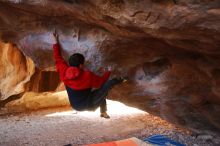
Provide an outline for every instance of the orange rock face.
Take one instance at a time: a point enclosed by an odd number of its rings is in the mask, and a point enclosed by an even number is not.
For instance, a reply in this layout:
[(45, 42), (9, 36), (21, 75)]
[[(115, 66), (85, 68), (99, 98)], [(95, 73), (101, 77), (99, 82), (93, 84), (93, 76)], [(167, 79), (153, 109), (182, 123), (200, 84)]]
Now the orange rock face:
[(1, 100), (7, 99), (8, 97), (21, 93), (25, 91), (25, 84), (29, 81), (35, 70), (35, 68), (34, 64), (31, 59), (24, 56), (16, 47), (11, 44), (6, 44), (1, 42), (0, 45), (0, 50), (1, 48), (0, 55), (1, 60), (0, 63), (0, 67), (1, 71), (0, 72), (0, 81), (1, 79), (0, 86), (0, 94)]
[[(137, 107), (162, 117), (167, 120), (190, 128), (194, 130), (204, 130), (219, 131), (220, 127), (220, 121), (219, 117), (220, 107), (220, 21), (220, 0), (178, 0), (176, 4), (173, 0), (168, 1), (156, 0), (140, 0), (136, 1), (120, 0), (107, 0), (99, 1), (95, 0), (41, 1), (37, 2), (31, 1), (0, 1), (0, 36), (2, 42), (10, 42), (16, 44), (22, 53), (12, 46), (10, 50), (2, 43), (0, 53), (2, 55), (0, 64), (1, 71), (0, 82), (1, 99), (5, 99), (13, 95), (23, 92), (41, 92), (62, 90), (64, 88), (60, 85), (58, 76), (54, 71), (54, 62), (52, 52), (52, 43), (50, 36), (55, 27), (60, 35), (63, 56), (67, 59), (69, 55), (75, 52), (79, 52), (85, 54), (87, 67), (95, 72), (99, 67), (109, 65), (114, 68), (113, 75), (124, 76), (128, 76), (129, 80), (125, 83), (114, 88), (110, 94), (109, 98), (121, 101), (129, 105)], [(27, 58), (33, 59), (35, 71), (30, 63)], [(14, 62), (12, 67), (4, 61)], [(12, 54), (21, 54), (16, 57), (12, 57)], [(22, 60), (22, 65), (19, 66), (18, 60)], [(12, 73), (10, 67), (15, 68)], [(11, 55), (7, 55), (3, 55), (10, 52)], [(19, 67), (19, 71), (15, 70)]]

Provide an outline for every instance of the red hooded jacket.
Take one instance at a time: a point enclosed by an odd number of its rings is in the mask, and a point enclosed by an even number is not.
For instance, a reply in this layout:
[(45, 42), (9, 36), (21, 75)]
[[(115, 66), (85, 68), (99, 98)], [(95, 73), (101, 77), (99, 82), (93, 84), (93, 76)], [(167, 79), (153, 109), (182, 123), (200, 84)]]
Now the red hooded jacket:
[(95, 74), (88, 70), (80, 70), (79, 68), (70, 66), (67, 63), (63, 58), (61, 54), (60, 47), (60, 45), (59, 44), (55, 44), (53, 45), (54, 55), (57, 71), (59, 72), (60, 78), (64, 83), (67, 86), (73, 89), (78, 90), (93, 88), (99, 88), (107, 81), (109, 77), (111, 72), (106, 72), (101, 76), (95, 75)]

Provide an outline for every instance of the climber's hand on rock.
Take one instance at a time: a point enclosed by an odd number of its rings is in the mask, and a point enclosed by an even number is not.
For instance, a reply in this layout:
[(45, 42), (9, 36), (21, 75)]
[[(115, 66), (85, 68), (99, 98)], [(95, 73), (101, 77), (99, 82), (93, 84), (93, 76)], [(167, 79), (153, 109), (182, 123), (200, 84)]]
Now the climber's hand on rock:
[(57, 33), (56, 28), (53, 33), (53, 35), (55, 43), (58, 43), (59, 39), (59, 35)]
[(113, 70), (112, 66), (107, 66), (106, 71), (112, 71)]

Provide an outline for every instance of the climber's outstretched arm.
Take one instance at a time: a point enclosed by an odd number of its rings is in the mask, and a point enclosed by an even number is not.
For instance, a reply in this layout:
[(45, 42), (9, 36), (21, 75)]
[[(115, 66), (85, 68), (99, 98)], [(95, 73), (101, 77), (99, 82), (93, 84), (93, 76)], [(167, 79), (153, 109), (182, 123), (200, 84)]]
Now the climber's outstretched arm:
[(57, 71), (59, 72), (61, 80), (64, 80), (65, 73), (67, 68), (69, 67), (67, 63), (63, 58), (61, 53), (59, 40), (59, 36), (56, 32), (56, 30), (53, 34), (54, 40), (55, 40), (55, 44), (53, 45), (54, 57)]

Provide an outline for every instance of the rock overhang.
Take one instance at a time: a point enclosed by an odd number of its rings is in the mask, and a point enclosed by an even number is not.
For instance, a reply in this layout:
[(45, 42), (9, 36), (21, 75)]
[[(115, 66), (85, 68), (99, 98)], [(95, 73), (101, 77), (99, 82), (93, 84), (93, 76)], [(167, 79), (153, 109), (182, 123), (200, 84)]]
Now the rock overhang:
[[(100, 1), (88, 0), (48, 1), (44, 0), (40, 1), (0, 1), (0, 35), (2, 40), (15, 43), (22, 52), (33, 60), (36, 67), (42, 70), (54, 70), (54, 63), (52, 53), (52, 43), (49, 36), (56, 27), (61, 37), (61, 44), (63, 48), (63, 54), (67, 60), (70, 54), (76, 51), (84, 54), (88, 61), (88, 68), (94, 71), (100, 66), (111, 65), (116, 70), (115, 74), (128, 76), (131, 81), (114, 89), (113, 94), (114, 98), (123, 102), (157, 114), (172, 122), (196, 128), (197, 125), (192, 125), (192, 119), (205, 125), (209, 123), (208, 128), (220, 127), (217, 116), (219, 109), (219, 101), (220, 94), (218, 70), (219, 70), (220, 26), (220, 2), (216, 0), (185, 1), (179, 0), (176, 4), (172, 1), (148, 0), (128, 1), (130, 0), (116, 0), (112, 1), (106, 0)], [(204, 120), (198, 121), (202, 116)]]

